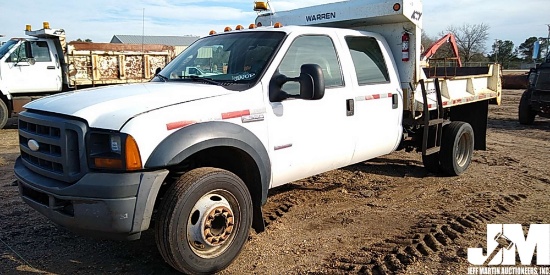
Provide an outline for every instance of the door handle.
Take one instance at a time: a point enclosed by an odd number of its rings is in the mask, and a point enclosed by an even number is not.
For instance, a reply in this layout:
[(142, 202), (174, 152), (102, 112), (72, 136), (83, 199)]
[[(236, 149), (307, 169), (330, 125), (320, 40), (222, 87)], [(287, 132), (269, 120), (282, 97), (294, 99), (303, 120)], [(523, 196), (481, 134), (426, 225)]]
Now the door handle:
[(53, 66), (47, 66), (47, 69), (54, 69), (57, 67)]
[(354, 114), (354, 100), (352, 99), (347, 99), (346, 102), (346, 112), (347, 116), (353, 116)]

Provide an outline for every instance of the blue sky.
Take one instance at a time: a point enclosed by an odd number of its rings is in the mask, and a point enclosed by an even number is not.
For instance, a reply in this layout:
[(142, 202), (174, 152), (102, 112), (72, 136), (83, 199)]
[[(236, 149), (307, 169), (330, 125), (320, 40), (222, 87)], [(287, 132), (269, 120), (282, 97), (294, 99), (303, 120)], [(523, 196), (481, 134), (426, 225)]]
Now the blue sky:
[[(192, 35), (205, 36), (212, 29), (220, 31), (226, 26), (247, 25), (255, 20), (256, 14), (252, 9), (253, 0), (206, 1), (192, 0), (75, 0), (71, 1), (51, 0), (47, 1), (30, 0), (26, 1), (4, 1), (0, 5), (0, 34), (6, 37), (0, 38), (1, 42), (12, 37), (23, 37), (25, 24), (31, 24), (34, 30), (40, 28), (43, 21), (49, 21), (52, 28), (62, 28), (66, 30), (68, 40), (91, 38), (95, 42), (109, 42), (113, 34), (128, 34), (141, 35), (144, 29), (145, 35)], [(517, 46), (531, 36), (548, 36), (548, 29), (546, 24), (550, 24), (550, 5), (548, 0), (453, 0), (424, 0), (424, 30), (429, 36), (436, 37), (450, 25), (460, 26), (465, 23), (475, 24), (484, 23), (490, 26), (489, 35), (485, 51), (489, 52), (494, 39), (511, 40)], [(341, 2), (336, 0), (304, 0), (296, 1), (274, 0), (270, 2), (276, 10), (285, 10), (322, 3)]]

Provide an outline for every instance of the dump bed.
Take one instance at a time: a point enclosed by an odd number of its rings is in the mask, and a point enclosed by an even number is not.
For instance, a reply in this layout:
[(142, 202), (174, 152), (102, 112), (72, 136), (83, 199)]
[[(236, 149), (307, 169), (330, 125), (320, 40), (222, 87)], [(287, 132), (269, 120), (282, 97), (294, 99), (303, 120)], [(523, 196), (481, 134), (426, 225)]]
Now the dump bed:
[[(480, 68), (422, 68), (421, 63), (421, 40), (423, 9), (421, 0), (351, 0), (347, 1), (314, 6), (287, 11), (278, 12), (268, 11), (260, 14), (255, 23), (265, 26), (279, 22), (285, 25), (301, 25), (345, 28), (380, 33), (387, 41), (399, 75), (405, 103), (405, 110), (415, 114), (423, 111), (423, 99), (420, 86), (421, 80), (425, 82), (428, 94), (427, 101), (430, 110), (437, 108), (434, 80), (438, 78), (442, 92), (444, 108), (482, 100), (495, 99), (500, 103), (501, 89), (501, 77), (500, 66), (496, 64)], [(403, 37), (406, 32), (409, 37), (409, 60), (403, 60)]]
[(166, 45), (127, 44), (107, 43), (77, 42), (66, 43), (66, 37), (64, 29), (51, 29), (48, 22), (44, 22), (44, 28), (32, 31), (29, 25), (25, 31), (26, 35), (42, 39), (50, 39), (55, 43), (56, 47), (57, 56), (64, 56), (59, 60), (63, 68), (63, 84), (67, 85), (72, 88), (82, 85), (95, 85), (118, 84), (149, 81), (154, 75), (156, 68), (162, 68), (175, 57), (175, 47)]
[(67, 44), (67, 49), (65, 55), (65, 61), (68, 67), (66, 81), (69, 86), (115, 84), (148, 81), (153, 77), (156, 69), (165, 67), (167, 63), (175, 57), (175, 48), (171, 46), (161, 45), (150, 45), (128, 44), (74, 42), (73, 42)]

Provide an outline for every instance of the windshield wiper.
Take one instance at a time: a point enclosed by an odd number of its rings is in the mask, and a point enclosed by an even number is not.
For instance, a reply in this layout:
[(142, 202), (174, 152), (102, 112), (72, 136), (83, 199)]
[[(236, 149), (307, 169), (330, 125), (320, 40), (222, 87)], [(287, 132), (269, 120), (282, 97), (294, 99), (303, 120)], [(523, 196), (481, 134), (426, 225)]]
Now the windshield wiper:
[(156, 74), (155, 77), (159, 77), (161, 79), (165, 82), (168, 82), (169, 79), (166, 77), (160, 74)]
[(214, 80), (210, 78), (207, 78), (194, 75), (189, 75), (191, 76), (185, 76), (182, 78), (187, 78), (192, 79), (192, 80), (197, 82), (199, 81), (203, 81), (207, 83), (219, 86), (223, 85), (221, 84), (223, 83)]

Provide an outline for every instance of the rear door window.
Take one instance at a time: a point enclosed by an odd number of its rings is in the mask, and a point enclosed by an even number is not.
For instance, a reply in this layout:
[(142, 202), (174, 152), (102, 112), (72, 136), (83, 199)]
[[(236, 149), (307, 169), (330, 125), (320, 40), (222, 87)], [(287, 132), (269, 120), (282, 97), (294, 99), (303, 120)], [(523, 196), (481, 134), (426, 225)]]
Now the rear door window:
[(377, 40), (371, 37), (358, 37), (348, 36), (346, 39), (354, 64), (358, 82), (359, 85), (364, 85), (376, 83), (389, 82), (389, 76), (387, 66)]

